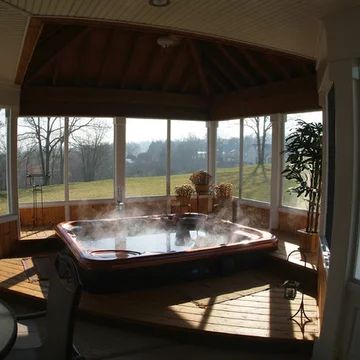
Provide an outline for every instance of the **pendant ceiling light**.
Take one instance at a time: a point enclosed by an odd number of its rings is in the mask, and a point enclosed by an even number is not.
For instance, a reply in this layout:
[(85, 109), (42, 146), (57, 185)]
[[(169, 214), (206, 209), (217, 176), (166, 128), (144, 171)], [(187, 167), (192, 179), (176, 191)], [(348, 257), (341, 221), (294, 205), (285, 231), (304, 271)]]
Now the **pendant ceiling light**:
[(169, 5), (170, 4), (170, 0), (149, 0), (149, 4), (152, 6), (157, 7), (164, 7)]

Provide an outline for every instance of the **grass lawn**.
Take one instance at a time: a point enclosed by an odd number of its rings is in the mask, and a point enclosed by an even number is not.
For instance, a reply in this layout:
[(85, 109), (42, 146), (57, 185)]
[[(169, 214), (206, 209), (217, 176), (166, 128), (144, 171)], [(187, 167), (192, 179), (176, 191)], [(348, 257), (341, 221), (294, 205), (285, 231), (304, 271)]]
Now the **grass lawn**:
[[(256, 165), (245, 165), (243, 171), (243, 197), (263, 201), (269, 201), (270, 195), (271, 166), (265, 166), (265, 176), (260, 168), (256, 170)], [(95, 181), (71, 183), (69, 184), (70, 200), (77, 200), (104, 199), (113, 197), (113, 179)], [(148, 196), (165, 195), (166, 189), (166, 180), (165, 176), (153, 176), (149, 177), (130, 177), (126, 178), (126, 197), (139, 196)], [(224, 182), (231, 182), (234, 186), (234, 195), (238, 195), (239, 183), (239, 175), (236, 167), (234, 168), (221, 168), (217, 170), (217, 183)], [(44, 202), (51, 201), (64, 201), (64, 185), (50, 185), (43, 187), (43, 196)], [(186, 183), (191, 183), (189, 179), (191, 173), (185, 174), (171, 175), (171, 191), (173, 192), (176, 185), (180, 185)], [(19, 189), (19, 203), (32, 203), (33, 199), (32, 188), (26, 189)], [(283, 197), (284, 203), (289, 206), (296, 206), (303, 205), (304, 201), (300, 200), (286, 192)], [(7, 213), (6, 194), (0, 194), (0, 215)], [(37, 199), (40, 200), (39, 194)]]

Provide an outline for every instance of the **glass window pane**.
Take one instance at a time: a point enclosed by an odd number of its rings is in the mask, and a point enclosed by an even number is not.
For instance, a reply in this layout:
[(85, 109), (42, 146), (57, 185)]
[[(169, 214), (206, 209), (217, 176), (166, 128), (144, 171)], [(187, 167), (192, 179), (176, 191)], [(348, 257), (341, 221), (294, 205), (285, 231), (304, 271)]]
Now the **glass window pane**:
[(125, 181), (126, 191), (126, 197), (139, 196), (153, 196), (166, 194), (166, 166), (167, 136), (167, 120), (151, 119), (144, 119), (128, 118), (126, 121), (126, 177)]
[(33, 203), (33, 201), (41, 202), (41, 197), (46, 202), (64, 200), (63, 169), (63, 152), (64, 130), (64, 119), (59, 117), (26, 117), (18, 119), (18, 171), (19, 203)]
[(114, 187), (113, 183), (114, 171), (114, 154), (113, 141), (114, 137), (113, 118), (77, 118), (71, 117), (69, 121), (69, 200), (105, 199), (114, 197)]
[[(297, 125), (298, 120), (302, 120), (306, 122), (322, 123), (322, 114), (321, 110), (316, 112), (312, 112), (291, 114), (287, 114), (284, 129), (284, 138), (286, 139), (292, 132), (296, 131)], [(296, 194), (289, 192), (289, 190), (296, 185), (295, 182), (288, 180), (283, 177), (283, 185), (282, 204), (286, 206), (298, 208), (303, 209), (307, 209), (307, 199), (303, 196), (297, 197)], [(286, 158), (286, 154), (284, 154), (284, 159)]]
[(8, 121), (6, 111), (4, 108), (0, 108), (0, 216), (4, 215), (9, 213), (8, 199), (7, 178), (7, 162), (8, 142), (8, 138), (7, 127)]
[(206, 122), (202, 121), (171, 120), (171, 194), (174, 194), (175, 185), (176, 186), (183, 184), (191, 184), (189, 177), (194, 171), (201, 170), (207, 170), (207, 131)]
[(358, 280), (360, 280), (360, 234), (358, 234), (358, 238), (357, 251), (355, 267), (355, 278)]
[(244, 118), (243, 161), (242, 188), (242, 198), (266, 202), (270, 202), (271, 168), (272, 133), (272, 129), (270, 120), (270, 116), (259, 116), (261, 117), (248, 118)]
[(236, 120), (222, 121), (218, 123), (217, 134), (217, 147), (216, 152), (217, 156), (216, 163), (216, 183), (233, 183), (233, 195), (236, 196), (239, 194), (239, 175), (240, 153), (240, 119)]

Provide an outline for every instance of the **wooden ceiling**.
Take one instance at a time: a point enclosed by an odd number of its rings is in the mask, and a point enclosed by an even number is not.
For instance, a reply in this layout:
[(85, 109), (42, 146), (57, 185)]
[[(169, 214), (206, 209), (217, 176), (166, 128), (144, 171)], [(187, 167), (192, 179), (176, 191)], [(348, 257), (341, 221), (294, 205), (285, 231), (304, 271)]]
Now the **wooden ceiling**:
[[(314, 62), (304, 58), (243, 44), (228, 42), (182, 33), (169, 33), (158, 29), (106, 23), (79, 22), (33, 18), (28, 30), (17, 74), (17, 83), (22, 84), (21, 105), (21, 115), (60, 115), (154, 117), (211, 120), (278, 112), (302, 111), (318, 108)], [(159, 38), (171, 36), (175, 45), (164, 48), (158, 44)]]

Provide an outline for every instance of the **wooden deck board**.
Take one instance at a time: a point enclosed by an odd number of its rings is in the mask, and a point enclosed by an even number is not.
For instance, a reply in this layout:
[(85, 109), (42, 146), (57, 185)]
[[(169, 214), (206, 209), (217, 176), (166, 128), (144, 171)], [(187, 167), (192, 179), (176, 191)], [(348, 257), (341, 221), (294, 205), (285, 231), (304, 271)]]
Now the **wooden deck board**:
[[(313, 340), (318, 336), (318, 316), (316, 299), (308, 295), (304, 295), (305, 309), (307, 314), (313, 321), (305, 326), (304, 335), (296, 323), (289, 320), (290, 316), (296, 312), (300, 303), (300, 293), (294, 301), (285, 300), (282, 295), (281, 279), (275, 278), (271, 273), (265, 274), (269, 281), (270, 286), (267, 290), (257, 291), (255, 287), (254, 293), (243, 292), (247, 285), (254, 286), (254, 280), (259, 279), (259, 271), (255, 270), (220, 278), (201, 280), (194, 282), (171, 285), (155, 288), (110, 294), (97, 294), (83, 293), (80, 305), (80, 310), (92, 314), (115, 320), (169, 327), (209, 333), (225, 334), (235, 336), (256, 336), (264, 339)], [(46, 298), (48, 289), (48, 283), (43, 281), (39, 282), (30, 282), (25, 272), (20, 258), (0, 259), (0, 291), (12, 292), (39, 300)]]
[[(299, 249), (299, 242), (296, 235), (283, 232), (273, 232), (279, 239), (278, 249), (270, 253), (270, 256), (301, 266), (305, 266), (305, 262), (300, 253), (295, 251), (289, 258), (289, 254), (293, 251)], [(306, 268), (316, 271), (317, 269), (317, 254), (313, 253), (305, 253), (306, 259)]]
[(53, 238), (57, 237), (55, 230), (51, 227), (40, 227), (34, 228), (28, 227), (30, 228), (22, 228), (20, 234), (20, 239), (21, 241), (34, 240), (43, 240), (49, 238)]

